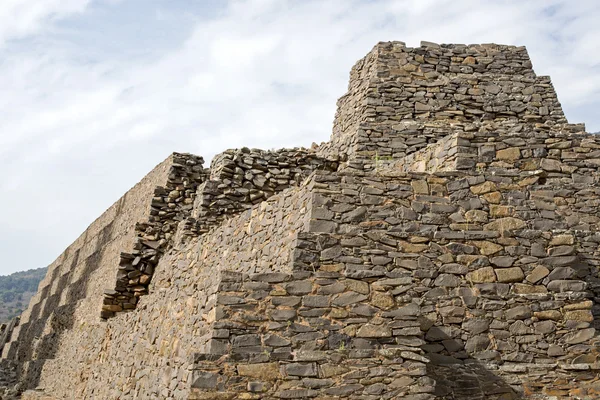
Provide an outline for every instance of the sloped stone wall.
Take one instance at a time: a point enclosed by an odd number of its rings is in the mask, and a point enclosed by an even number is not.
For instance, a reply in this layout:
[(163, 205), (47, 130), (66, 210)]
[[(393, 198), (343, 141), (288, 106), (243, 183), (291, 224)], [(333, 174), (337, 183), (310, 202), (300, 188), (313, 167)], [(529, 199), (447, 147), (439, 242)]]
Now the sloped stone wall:
[(34, 387), (38, 384), (42, 367), (46, 360), (55, 357), (58, 352), (62, 336), (76, 325), (82, 323), (97, 323), (97, 319), (92, 315), (99, 315), (103, 293), (108, 282), (115, 281), (120, 252), (126, 248), (131, 248), (135, 238), (134, 225), (148, 214), (153, 191), (156, 185), (166, 181), (171, 161), (169, 157), (90, 225), (86, 231), (49, 266), (47, 275), (40, 284), (38, 291), (22, 315), (20, 324), (14, 329), (11, 339), (4, 347), (2, 358), (20, 362), (21, 368), (20, 377), (23, 387)]
[(20, 321), (20, 317), (18, 316), (13, 318), (7, 323), (0, 324), (0, 355), (3, 348), (11, 339), (12, 333), (16, 326), (18, 326)]
[(49, 394), (58, 398), (91, 398), (113, 399), (132, 398), (163, 398), (186, 399), (190, 391), (193, 354), (218, 350), (220, 344), (213, 339), (213, 323), (219, 315), (215, 307), (223, 270), (251, 273), (281, 269), (289, 269), (297, 231), (301, 230), (309, 217), (311, 189), (309, 185), (301, 188), (291, 188), (273, 196), (268, 200), (214, 228), (205, 234), (168, 250), (158, 263), (147, 295), (140, 297), (135, 310), (117, 315), (105, 321), (81, 321), (62, 337), (60, 349), (55, 357), (44, 364), (39, 385)]

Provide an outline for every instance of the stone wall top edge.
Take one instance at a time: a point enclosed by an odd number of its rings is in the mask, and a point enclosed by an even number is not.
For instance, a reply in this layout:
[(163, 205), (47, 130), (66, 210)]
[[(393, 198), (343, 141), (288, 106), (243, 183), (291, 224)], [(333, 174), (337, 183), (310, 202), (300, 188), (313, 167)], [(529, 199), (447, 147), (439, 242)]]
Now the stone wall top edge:
[(301, 147), (296, 147), (272, 149), (265, 149), (245, 147), (237, 148), (230, 148), (215, 154), (210, 163), (210, 168), (212, 169), (216, 167), (218, 168), (218, 164), (225, 158), (236, 155), (246, 153), (255, 155), (276, 156), (288, 153), (303, 153), (307, 156), (312, 156), (322, 158), (319, 154), (318, 156), (315, 149), (311, 147), (307, 147), (299, 146)]
[(373, 49), (376, 49), (388, 46), (394, 46), (398, 49), (402, 49), (407, 52), (425, 49), (476, 49), (491, 49), (501, 51), (520, 52), (528, 50), (525, 45), (512, 45), (493, 43), (477, 43), (469, 44), (447, 43), (438, 43), (426, 41), (421, 41), (419, 46), (412, 47), (406, 46), (406, 43), (402, 41), (380, 41), (375, 45)]
[(61, 261), (62, 257), (71, 249), (71, 247), (81, 239), (85, 242), (89, 231), (98, 223), (110, 213), (118, 209), (120, 203), (130, 192), (143, 185), (145, 180), (150, 178), (153, 173), (158, 172), (162, 168), (164, 168), (159, 179), (162, 182), (166, 182), (169, 172), (169, 168), (173, 162), (173, 155), (182, 153), (172, 153), (165, 159), (159, 163), (126, 192), (101, 214), (91, 222), (81, 234), (74, 239), (72, 243), (61, 252), (49, 265), (49, 269), (47, 276), (51, 272), (52, 268), (56, 263)]

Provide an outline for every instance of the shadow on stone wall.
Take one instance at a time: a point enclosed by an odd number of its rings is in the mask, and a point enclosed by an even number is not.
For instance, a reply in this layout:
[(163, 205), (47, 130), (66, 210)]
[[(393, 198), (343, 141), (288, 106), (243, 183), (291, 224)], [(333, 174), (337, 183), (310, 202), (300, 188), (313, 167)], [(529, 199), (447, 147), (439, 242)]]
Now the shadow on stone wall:
[[(427, 342), (423, 347), (430, 362), (427, 366), (427, 375), (436, 381), (435, 392), (436, 398), (444, 400), (468, 400), (475, 399), (498, 400), (512, 400), (528, 398), (525, 394), (544, 396), (559, 396), (556, 398), (575, 398), (588, 399), (597, 398), (599, 386), (595, 385), (597, 373), (586, 368), (568, 368), (554, 371), (552, 362), (544, 373), (539, 368), (537, 380), (529, 375), (517, 390), (492, 368), (495, 363), (502, 364), (496, 351), (490, 350), (487, 344), (481, 343), (473, 355), (466, 351), (463, 341), (444, 334), (445, 326), (433, 326), (426, 336)], [(539, 353), (541, 359), (546, 358), (560, 364), (591, 365), (597, 363), (600, 358), (598, 342), (588, 340), (590, 328), (599, 329), (600, 325), (600, 277), (596, 267), (579, 255), (573, 261), (561, 266), (550, 266), (550, 274), (539, 283), (546, 286), (554, 280), (559, 280), (562, 284), (577, 283), (583, 281), (587, 284), (585, 291), (577, 292), (564, 292), (562, 298), (579, 302), (575, 313), (580, 313), (568, 320), (565, 315), (560, 300), (552, 311), (560, 309), (565, 319), (563, 329), (568, 329), (571, 340), (548, 341), (553, 345), (552, 354)], [(587, 302), (591, 302), (591, 313), (586, 315), (587, 308), (582, 306)], [(471, 357), (480, 355), (482, 360), (491, 360), (487, 368), (484, 362)], [(513, 384), (519, 383), (516, 376)]]
[(436, 381), (434, 395), (441, 400), (476, 400), (480, 399), (493, 400), (515, 400), (520, 399), (523, 397), (517, 393), (503, 379), (487, 369), (481, 363), (476, 360), (471, 359), (463, 360), (457, 360), (453, 362), (443, 361), (435, 357), (430, 357), (431, 361), (427, 366), (427, 375)]
[(467, 355), (464, 349), (464, 345), (461, 340), (440, 334), (442, 331), (436, 329), (436, 341), (430, 341), (424, 346), (425, 350), (442, 346), (448, 349), (457, 350), (456, 356), (461, 358), (457, 358), (437, 352), (431, 352), (424, 354), (430, 361), (427, 365), (427, 375), (435, 381), (435, 395), (437, 399), (444, 400), (515, 400), (523, 398), (502, 377), (495, 374), (474, 358), (462, 358)]
[[(17, 349), (16, 360), (21, 364), (20, 379), (21, 390), (35, 389), (39, 384), (42, 370), (46, 360), (55, 358), (59, 347), (61, 337), (65, 331), (72, 329), (74, 325), (74, 314), (80, 300), (86, 299), (90, 275), (100, 267), (108, 243), (112, 240), (114, 227), (112, 222), (105, 226), (99, 236), (94, 252), (81, 263), (80, 258), (80, 249), (76, 250), (68, 272), (58, 278), (60, 266), (56, 267), (52, 274), (52, 282), (58, 281), (57, 288), (54, 294), (47, 296), (53, 284), (49, 285), (43, 289), (41, 299), (46, 301), (42, 307), (42, 301), (33, 307), (29, 324), (20, 335), (19, 342), (27, 345)], [(72, 274), (80, 264), (83, 271), (78, 271), (80, 278), (76, 281), (71, 281)], [(62, 295), (67, 290), (67, 294), (63, 305), (59, 305)], [(121, 211), (119, 206), (117, 214)], [(125, 201), (123, 197), (121, 204)]]

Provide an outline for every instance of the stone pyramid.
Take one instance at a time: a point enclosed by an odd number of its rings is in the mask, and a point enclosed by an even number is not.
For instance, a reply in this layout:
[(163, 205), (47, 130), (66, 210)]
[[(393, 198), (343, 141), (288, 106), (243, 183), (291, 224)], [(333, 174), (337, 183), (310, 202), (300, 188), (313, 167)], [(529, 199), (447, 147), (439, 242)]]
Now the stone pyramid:
[(23, 399), (408, 399), (600, 399), (598, 323), (600, 216), (600, 137), (586, 133), (583, 125), (568, 124), (549, 78), (536, 76), (525, 47), (499, 45), (440, 45), (424, 42), (416, 49), (399, 42), (380, 43), (352, 68), (348, 92), (339, 100), (331, 140), (319, 146), (271, 151), (244, 148), (222, 152), (204, 169), (202, 157), (174, 152), (103, 214), (52, 264), (29, 308), (0, 335), (1, 367), (12, 380), (4, 393), (22, 393)]

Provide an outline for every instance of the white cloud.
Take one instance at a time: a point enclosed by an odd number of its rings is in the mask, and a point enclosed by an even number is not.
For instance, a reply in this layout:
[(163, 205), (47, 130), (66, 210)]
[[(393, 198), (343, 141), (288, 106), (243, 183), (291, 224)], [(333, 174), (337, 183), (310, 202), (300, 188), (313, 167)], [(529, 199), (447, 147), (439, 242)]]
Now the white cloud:
[[(187, 151), (209, 157), (227, 148), (245, 146), (268, 148), (305, 145), (328, 140), (337, 98), (345, 92), (349, 68), (379, 41), (402, 40), (415, 47), (422, 40), (464, 43), (492, 42), (527, 45), (538, 74), (551, 74), (571, 122), (587, 122), (591, 130), (600, 130), (600, 117), (589, 111), (600, 106), (599, 54), (594, 52), (595, 39), (600, 37), (597, 21), (600, 7), (595, 0), (572, 2), (552, 0), (482, 2), (473, 0), (290, 1), (270, 0), (233, 1), (209, 19), (196, 16), (196, 22), (184, 41), (171, 43), (170, 49), (149, 60), (135, 37), (117, 37), (107, 30), (104, 40), (119, 48), (120, 58), (98, 50), (106, 43), (76, 41), (87, 27), (75, 24), (64, 30), (62, 17), (74, 21), (82, 15), (93, 21), (98, 4), (82, 0), (28, 1), (38, 11), (27, 13), (17, 6), (24, 0), (12, 0), (0, 15), (0, 77), (0, 171), (5, 178), (0, 182), (0, 252), (6, 262), (0, 272), (37, 267), (51, 262), (89, 223), (171, 151)], [(142, 25), (137, 14), (119, 14), (147, 28), (139, 36), (154, 33), (157, 24), (178, 24), (174, 9), (156, 8)], [(103, 3), (103, 7), (147, 6), (148, 2), (134, 1)], [(194, 20), (186, 8), (185, 21)]]
[(43, 29), (49, 23), (53, 21), (76, 13), (80, 13), (84, 11), (90, 0), (3, 0), (0, 9), (0, 44), (8, 40), (36, 33)]

